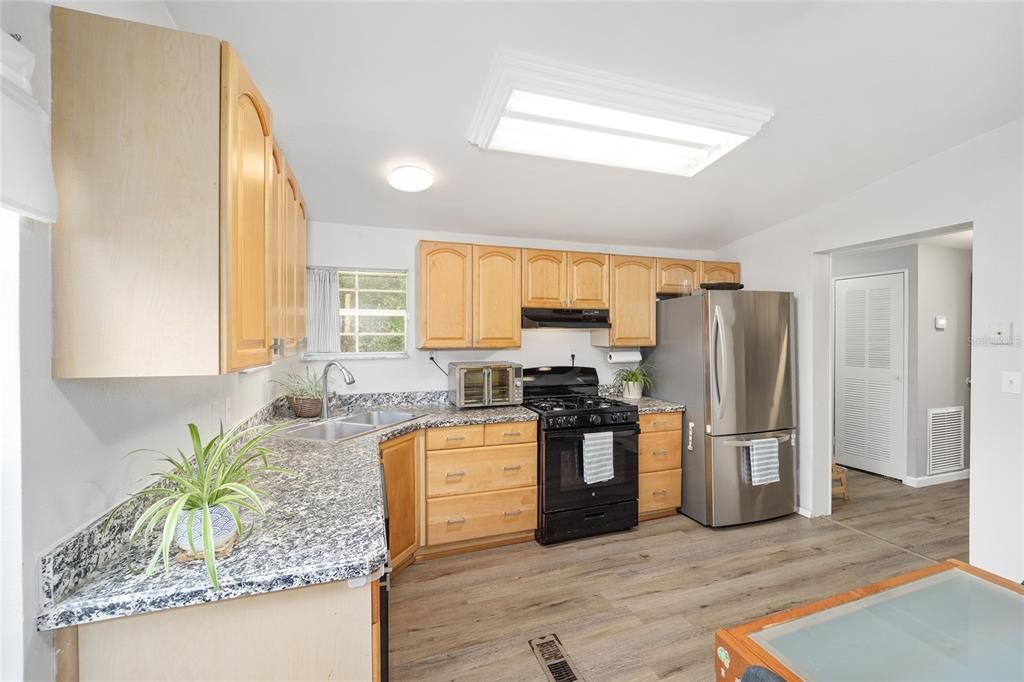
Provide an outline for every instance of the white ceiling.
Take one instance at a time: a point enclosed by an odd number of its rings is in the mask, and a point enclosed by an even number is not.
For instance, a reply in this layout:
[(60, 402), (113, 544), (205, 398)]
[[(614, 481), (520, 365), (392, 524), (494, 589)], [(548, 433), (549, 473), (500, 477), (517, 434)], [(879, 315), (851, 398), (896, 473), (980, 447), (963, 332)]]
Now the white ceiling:
[[(694, 249), (714, 248), (808, 210), (1022, 115), (1022, 3), (969, 3), (483, 3), (168, 2), (180, 29), (219, 36), (234, 45), (274, 110), (274, 130), (303, 187), (311, 218), (318, 221)], [(685, 178), (480, 150), (466, 143), (466, 133), (495, 50), (508, 48), (774, 110), (775, 116), (759, 135), (696, 176)], [(384, 177), (391, 167), (413, 161), (434, 170), (437, 184), (422, 194), (402, 194), (387, 186)]]

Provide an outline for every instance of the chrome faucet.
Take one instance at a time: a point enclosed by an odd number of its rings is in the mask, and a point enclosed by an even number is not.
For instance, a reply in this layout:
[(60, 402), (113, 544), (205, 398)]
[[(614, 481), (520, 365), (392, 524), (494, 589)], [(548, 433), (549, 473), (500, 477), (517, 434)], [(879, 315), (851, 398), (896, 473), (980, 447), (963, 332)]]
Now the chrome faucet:
[(349, 370), (339, 362), (333, 361), (325, 365), (322, 375), (322, 402), (321, 419), (325, 420), (330, 418), (330, 411), (329, 388), (328, 384), (329, 374), (332, 367), (337, 367), (341, 372), (346, 385), (350, 385), (355, 382), (355, 378)]

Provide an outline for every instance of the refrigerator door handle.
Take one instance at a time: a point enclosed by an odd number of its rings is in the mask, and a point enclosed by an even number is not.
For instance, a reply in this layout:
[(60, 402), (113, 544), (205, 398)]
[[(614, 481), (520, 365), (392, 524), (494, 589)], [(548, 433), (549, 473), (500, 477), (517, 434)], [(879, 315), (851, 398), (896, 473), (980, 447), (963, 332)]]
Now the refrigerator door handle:
[[(748, 448), (754, 444), (749, 440), (729, 440), (727, 441), (723, 441), (722, 445), (727, 447)], [(776, 440), (781, 444), (789, 441), (791, 436), (787, 434), (776, 437)]]
[(724, 324), (720, 307), (716, 305), (712, 326), (713, 359), (712, 378), (713, 384), (712, 388), (716, 407), (716, 415), (722, 418), (725, 401), (723, 387), (728, 384), (727, 359), (725, 348)]

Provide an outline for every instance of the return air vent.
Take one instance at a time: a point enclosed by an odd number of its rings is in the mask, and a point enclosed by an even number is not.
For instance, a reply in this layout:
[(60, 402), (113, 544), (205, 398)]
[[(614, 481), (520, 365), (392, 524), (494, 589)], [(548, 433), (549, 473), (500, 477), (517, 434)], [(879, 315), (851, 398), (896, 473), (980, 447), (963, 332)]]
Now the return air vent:
[(964, 466), (964, 406), (955, 407), (928, 409), (927, 414), (927, 475), (961, 470)]
[(584, 678), (580, 675), (564, 650), (560, 641), (555, 633), (529, 640), (530, 645), (543, 668), (550, 682), (584, 682)]

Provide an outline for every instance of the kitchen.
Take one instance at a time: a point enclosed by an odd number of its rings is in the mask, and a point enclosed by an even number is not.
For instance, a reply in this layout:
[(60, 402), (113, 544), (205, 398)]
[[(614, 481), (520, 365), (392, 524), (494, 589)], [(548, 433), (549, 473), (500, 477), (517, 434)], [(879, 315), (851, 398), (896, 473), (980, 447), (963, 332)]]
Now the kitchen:
[[(820, 458), (829, 456), (819, 439), (827, 438), (828, 425), (819, 429), (820, 411), (811, 409), (823, 380), (817, 368), (822, 323), (827, 318), (815, 276), (821, 252), (849, 244), (843, 236), (788, 225), (780, 212), (766, 224), (779, 223), (779, 238), (765, 236), (720, 239), (696, 232), (689, 238), (653, 238), (639, 227), (615, 228), (612, 205), (595, 201), (594, 192), (585, 190), (603, 172), (626, 192), (654, 197), (668, 186), (660, 183), (704, 180), (737, 165), (774, 136), (780, 115), (764, 124), (764, 130), (692, 179), (627, 170), (610, 171), (572, 161), (558, 161), (523, 156), (516, 172), (520, 182), (537, 173), (568, 176), (554, 198), (537, 185), (528, 185), (537, 207), (525, 207), (517, 220), (498, 216), (490, 220), (480, 211), (495, 196), (463, 176), (464, 185), (480, 198), (462, 197), (465, 216), (438, 221), (436, 202), (457, 184), (456, 164), (446, 168), (440, 156), (375, 160), (378, 169), (371, 173), (357, 163), (331, 161), (328, 167), (343, 175), (353, 188), (349, 211), (331, 205), (340, 194), (330, 173), (321, 172), (320, 158), (296, 132), (310, 119), (279, 94), (297, 86), (282, 84), (264, 61), (271, 52), (251, 48), (240, 24), (233, 29), (223, 23), (233, 21), (230, 7), (219, 7), (206, 17), (201, 9), (169, 3), (170, 9), (121, 10), (126, 17), (167, 26), (167, 15), (179, 29), (215, 36), (213, 42), (203, 42), (195, 57), (199, 80), (170, 69), (171, 78), (162, 82), (170, 91), (200, 93), (195, 99), (180, 98), (188, 112), (188, 147), (179, 152), (194, 161), (194, 184), (180, 184), (176, 166), (151, 176), (161, 160), (147, 157), (148, 166), (134, 180), (146, 185), (160, 177), (167, 187), (174, 187), (177, 201), (189, 207), (190, 213), (172, 215), (179, 231), (164, 234), (130, 229), (118, 234), (114, 251), (89, 252), (88, 241), (74, 242), (64, 238), (76, 223), (101, 234), (118, 223), (103, 226), (110, 203), (67, 203), (79, 196), (62, 188), (68, 186), (69, 168), (80, 171), (77, 165), (62, 166), (62, 131), (74, 130), (67, 118), (61, 118), (68, 111), (61, 70), (75, 68), (75, 61), (61, 61), (60, 27), (55, 19), (51, 65), (49, 6), (5, 2), (5, 30), (23, 35), (22, 43), (36, 52), (37, 70), (31, 76), (34, 91), (41, 100), (52, 87), (51, 123), (54, 137), (54, 169), (61, 210), (54, 233), (51, 266), (48, 228), (22, 224), (17, 252), (21, 253), (20, 329), (22, 351), (15, 384), (21, 385), (21, 416), (15, 426), (23, 435), (23, 576), (15, 590), (22, 612), (12, 614), (30, 625), (17, 639), (26, 668), (10, 676), (31, 679), (52, 677), (70, 659), (53, 655), (51, 630), (60, 625), (82, 624), (81, 632), (102, 632), (104, 627), (117, 628), (119, 637), (146, 637), (145, 628), (130, 625), (139, 620), (109, 617), (157, 609), (157, 613), (136, 616), (173, 618), (212, 607), (241, 608), (252, 601), (222, 598), (271, 590), (251, 600), (304, 594), (303, 590), (324, 590), (353, 579), (372, 578), (390, 549), (391, 561), (400, 567), (393, 579), (390, 613), (378, 603), (382, 594), (367, 583), (332, 593), (332, 599), (360, 599), (345, 608), (354, 613), (378, 613), (391, 622), (382, 626), (381, 616), (325, 622), (324, 637), (347, 631), (361, 642), (324, 665), (340, 665), (339, 660), (358, 660), (349, 679), (362, 679), (379, 660), (369, 650), (374, 640), (387, 652), (389, 634), (393, 679), (472, 677), (475, 673), (469, 658), (459, 658), (459, 666), (448, 670), (436, 659), (444, 650), (432, 649), (409, 620), (415, 612), (419, 620), (441, 607), (424, 592), (428, 585), (444, 585), (445, 572), (466, 569), (462, 576), (472, 584), (473, 568), (496, 571), (522, 563), (523, 569), (543, 574), (582, 554), (614, 573), (614, 555), (622, 560), (669, 551), (668, 547), (684, 536), (692, 547), (704, 547), (703, 567), (691, 576), (723, 587), (730, 583), (730, 568), (715, 564), (712, 558), (726, 538), (767, 536), (785, 547), (787, 535), (808, 543), (840, 541), (844, 532), (819, 525), (831, 522), (806, 518), (821, 515), (825, 507), (819, 504), (825, 469)], [(796, 291), (795, 326), (800, 338), (788, 337), (787, 353), (793, 353), (793, 382), (799, 404), (799, 440), (794, 436), (778, 445), (799, 451), (799, 462), (789, 481), (793, 485), (791, 511), (801, 512), (778, 522), (712, 531), (699, 524), (707, 521), (676, 512), (687, 503), (683, 485), (689, 480), (681, 465), (637, 472), (637, 528), (562, 544), (535, 544), (535, 528), (517, 526), (509, 533), (469, 529), (475, 519), (456, 505), (490, 495), (520, 495), (519, 501), (509, 508), (490, 509), (488, 518), (521, 523), (523, 519), (543, 520), (542, 470), (534, 478), (514, 478), (514, 485), (474, 492), (470, 486), (455, 493), (431, 495), (431, 461), (451, 462), (441, 478), (461, 470), (460, 449), (477, 449), (489, 462), (503, 461), (494, 448), (518, 452), (526, 442), (543, 443), (544, 416), (528, 409), (529, 391), (524, 390), (527, 407), (510, 407), (497, 418), (487, 408), (456, 410), (447, 404), (449, 362), (513, 362), (523, 367), (523, 379), (539, 376), (528, 369), (576, 367), (573, 383), (585, 396), (621, 400), (611, 394), (615, 369), (634, 366), (608, 363), (608, 352), (643, 350), (655, 379), (654, 387), (625, 420), (640, 424), (638, 447), (659, 438), (678, 446), (679, 457), (689, 439), (686, 426), (694, 420), (699, 442), (704, 440), (704, 422), (692, 419), (697, 409), (691, 400), (667, 394), (658, 372), (667, 370), (658, 337), (657, 310), (701, 297), (700, 281), (745, 283), (744, 294), (767, 290)], [(313, 441), (271, 435), (266, 442), (280, 445), (280, 465), (295, 472), (294, 488), (282, 483), (277, 509), (324, 510), (331, 500), (314, 491), (317, 477), (348, 476), (349, 470), (340, 470), (342, 459), (331, 459), (332, 448), (358, 448), (350, 463), (360, 463), (350, 480), (372, 490), (381, 474), (372, 465), (381, 457), (413, 464), (411, 480), (388, 486), (388, 507), (404, 499), (403, 509), (415, 511), (412, 535), (397, 545), (396, 513), (389, 518), (390, 534), (383, 533), (383, 519), (360, 527), (358, 508), (345, 506), (346, 512), (320, 526), (289, 530), (285, 519), (268, 517), (265, 527), (219, 561), (226, 585), (231, 584), (232, 568), (258, 570), (262, 556), (294, 556), (294, 560), (266, 562), (265, 582), (257, 589), (254, 575), (242, 572), (237, 577), (255, 581), (238, 593), (229, 588), (222, 594), (205, 587), (202, 562), (173, 567), (172, 575), (191, 575), (189, 587), (157, 574), (141, 578), (125, 572), (117, 554), (103, 549), (87, 559), (57, 553), (84, 529), (93, 534), (97, 522), (126, 495), (140, 489), (139, 477), (152, 470), (152, 462), (137, 458), (124, 460), (124, 454), (137, 448), (156, 447), (171, 452), (184, 443), (184, 423), (196, 422), (206, 438), (216, 432), (218, 424), (255, 423), (287, 415), (278, 381), (286, 381), (289, 373), (319, 375), (328, 361), (338, 359), (351, 374), (355, 383), (346, 383), (341, 372), (333, 373), (332, 387), (339, 393), (333, 407), (339, 416), (369, 414), (373, 411), (404, 411), (417, 419), (366, 432), (369, 441), (337, 441), (335, 445), (306, 446), (320, 450), (322, 469), (309, 465), (295, 448)], [(243, 251), (242, 261), (222, 260), (230, 240), (247, 236), (206, 229), (209, 225), (252, 224), (245, 221), (232, 222), (231, 203), (223, 205), (219, 196), (220, 169), (218, 82), (221, 62), (219, 39), (229, 39), (239, 50), (235, 57), (225, 57), (223, 64), (230, 68), (232, 58), (253, 71), (250, 81), (268, 95), (264, 104), (273, 110), (267, 158), (282, 178), (274, 197), (284, 196), (278, 214), (288, 217), (283, 222), (266, 222), (269, 245), (286, 244), (280, 253), (267, 248), (268, 261)], [(682, 679), (706, 679), (711, 672), (713, 628), (734, 625), (799, 602), (815, 599), (920, 566), (920, 558), (894, 554), (880, 571), (871, 561), (883, 561), (868, 549), (860, 568), (851, 570), (852, 580), (822, 577), (834, 573), (836, 565), (822, 558), (797, 570), (815, 589), (791, 581), (776, 591), (776, 602), (729, 612), (725, 592), (710, 605), (720, 609), (714, 620), (702, 621), (700, 606), (682, 598), (676, 619), (658, 619), (659, 626), (686, 632), (684, 655), (672, 651), (652, 655), (659, 677), (676, 671)], [(995, 115), (980, 124), (979, 133), (993, 129), (993, 137), (984, 137), (954, 154), (974, 159), (979, 180), (965, 183), (969, 199), (986, 210), (966, 209), (974, 219), (980, 262), (1008, 266), (993, 267), (984, 275), (978, 274), (975, 296), (998, 308), (975, 304), (980, 320), (1016, 319), (1018, 299), (985, 295), (1019, 266), (999, 261), (1001, 249), (991, 247), (1020, 237), (1006, 226), (1016, 224), (1012, 207), (1016, 197), (1011, 180), (1019, 174), (1019, 157), (1003, 157), (1020, 131)], [(308, 272), (334, 270), (339, 281), (349, 274), (406, 273), (405, 306), (376, 317), (403, 317), (405, 327), (362, 334), (358, 331), (367, 310), (357, 304), (329, 321), (338, 327), (337, 347), (303, 345), (302, 338), (319, 329), (310, 312), (326, 301), (304, 291), (315, 280)], [(580, 633), (589, 631), (596, 643), (595, 622), (555, 627), (568, 613), (559, 615), (557, 607), (542, 608), (539, 620), (527, 614), (516, 622), (511, 657), (500, 661), (506, 666), (488, 671), (489, 677), (537, 677), (544, 674), (528, 641), (557, 633), (564, 649), (573, 658), (576, 674), (593, 679), (638, 676), (645, 663), (634, 654), (621, 657), (618, 665)], [(1016, 557), (990, 545), (991, 529), (1007, 527), (1007, 515), (994, 519), (971, 505), (971, 561), (1006, 577), (1017, 576)], [(1008, 432), (1004, 412), (981, 409), (972, 412), (972, 485), (1007, 486), (1007, 476), (994, 475), (991, 468), (986, 479), (986, 440)], [(547, 314), (524, 313), (524, 310), (608, 310), (609, 327), (530, 328)], [(387, 185), (385, 175), (405, 162), (435, 167), (436, 185), (419, 193), (400, 194)], [(653, 604), (627, 580), (620, 593), (616, 587), (605, 587), (603, 596), (578, 602), (584, 610), (611, 603), (643, 614)], [(459, 128), (467, 126), (495, 49), (518, 46), (494, 41), (475, 54), (488, 56), (476, 66), (477, 79), (466, 79)], [(320, 552), (319, 534), (344, 533), (342, 548), (359, 544), (360, 550), (353, 560), (342, 551), (333, 558), (333, 567), (321, 566), (309, 574), (301, 567)], [(940, 168), (933, 172), (929, 164), (910, 172), (910, 180), (895, 178), (892, 190), (881, 184), (871, 203), (881, 208), (886, 192), (913, 191), (914, 172), (930, 181), (926, 194), (940, 192), (944, 157), (932, 162)], [(464, 625), (437, 622), (470, 658), (482, 642), (465, 626), (486, 613), (473, 611), (470, 599), (458, 612)], [(972, 352), (977, 377), (1013, 368), (1015, 359), (979, 345)], [(356, 357), (345, 343), (369, 343), (374, 334), (404, 338), (405, 345)], [(160, 215), (160, 192), (129, 195), (132, 206), (118, 215)], [(643, 511), (643, 483), (678, 469), (678, 489), (661, 484), (647, 488), (666, 500)], [(228, 282), (226, 292), (238, 291), (267, 302), (264, 318), (251, 318), (245, 297), (235, 299), (218, 293), (218, 283)], [(78, 659), (115, 663), (117, 658), (97, 654), (97, 639), (81, 638), (76, 643)], [(122, 153), (141, 141), (139, 149), (153, 145), (142, 138), (118, 137), (121, 120), (106, 132), (117, 142), (108, 151)], [(464, 130), (453, 134), (474, 158), (497, 158), (511, 169), (515, 155), (466, 147)], [(47, 476), (55, 480), (64, 500), (60, 505), (46, 505), (38, 495)], [(101, 78), (93, 88), (85, 76), (72, 80), (81, 90), (75, 96), (88, 102), (92, 92), (108, 93), (108, 81)], [(964, 214), (958, 206), (927, 216), (926, 225), (952, 225)], [(886, 224), (862, 240), (878, 239), (909, 233), (906, 223)], [(298, 605), (284, 601), (268, 606), (261, 617), (274, 618)], [(40, 578), (37, 563), (40, 558), (53, 558), (60, 572)], [(317, 12), (345, 12), (333, 6), (303, 7), (294, 18), (308, 19)], [(820, 6), (811, 15), (821, 26), (835, 26), (836, 17)], [(984, 380), (979, 380), (974, 400), (1005, 401), (1007, 397), (986, 392)], [(466, 429), (460, 441), (466, 448), (443, 447), (450, 432), (443, 429)], [(383, 10), (352, 10), (367, 25), (376, 25)], [(156, 270), (175, 285), (158, 289), (158, 296), (148, 284)], [(102, 156), (87, 156), (95, 177), (111, 166)], [(997, 20), (980, 11), (964, 20), (1013, 26), (1012, 21)], [(99, 261), (108, 263), (113, 277), (81, 277), (82, 272), (95, 272)], [(117, 611), (132, 594), (145, 603), (138, 611)], [(431, 542), (431, 535), (462, 525), (449, 542)], [(553, 202), (581, 207), (575, 220), (569, 220)], [(70, 627), (57, 628), (57, 646), (63, 653), (73, 648), (61, 637)], [(434, 261), (442, 282), (435, 285), (424, 279)], [(116, 574), (133, 584), (97, 581), (95, 570), (111, 578)], [(443, 510), (444, 527), (432, 526), (430, 509)], [(578, 294), (569, 283), (597, 284), (596, 290)], [(972, 136), (951, 137), (944, 146), (931, 147), (934, 154)], [(784, 260), (786, 244), (794, 245), (800, 254), (791, 263)], [(268, 635), (257, 628), (243, 635), (251, 644)], [(381, 208), (376, 218), (369, 217), (366, 201), (373, 198)], [(657, 414), (680, 415), (668, 424), (655, 425)], [(513, 460), (510, 476), (521, 476), (528, 468)], [(341, 297), (346, 291), (361, 297), (361, 285), (341, 286)], [(426, 560), (430, 554), (448, 554), (452, 549), (476, 551)], [(864, 205), (853, 203), (846, 215), (864, 215)], [(72, 140), (91, 148), (88, 137), (79, 132)], [(214, 600), (193, 609), (164, 608)], [(533, 582), (537, 594), (549, 594), (549, 605), (559, 600)], [(100, 585), (100, 592), (91, 596), (78, 588)], [(43, 415), (53, 415), (60, 428), (45, 425)], [(659, 294), (688, 296), (656, 303)], [(952, 16), (934, 16), (930, 20), (945, 26)], [(570, 584), (553, 584), (547, 589), (576, 590)], [(130, 40), (125, 34), (111, 31), (111, 40)], [(223, 319), (241, 321), (240, 327), (222, 326)], [(534, 489), (533, 507), (521, 491)], [(317, 606), (305, 603), (288, 618)], [(147, 134), (170, 134), (176, 124)], [(44, 587), (43, 601), (35, 599), (40, 580)], [(164, 55), (181, 46), (160, 44)], [(238, 623), (239, 613), (226, 614), (227, 622)], [(922, 17), (896, 14), (897, 22)], [(784, 25), (794, 17), (778, 16), (773, 19)], [(300, 591), (279, 588), (311, 583)], [(235, 205), (243, 213), (251, 208), (244, 201)], [(554, 285), (541, 292), (553, 279), (543, 273), (555, 272)], [(268, 7), (269, 15), (279, 19), (278, 8)], [(650, 445), (651, 456), (667, 448)], [(57, 454), (81, 450), (79, 458)], [(389, 402), (384, 394), (406, 394)], [(351, 175), (366, 175), (362, 180), (349, 182)], [(373, 106), (398, 110), (382, 101)], [(360, 501), (379, 509), (380, 501)], [(501, 442), (503, 438), (526, 439), (522, 442)], [(582, 169), (575, 178), (565, 169)], [(93, 198), (100, 196), (98, 188), (87, 192)], [(491, 623), (496, 638), (503, 629)], [(860, 9), (865, 20), (874, 10)], [(168, 67), (151, 61), (146, 68)], [(566, 9), (553, 10), (552, 21)], [(177, 637), (189, 628), (174, 628)], [(356, 326), (346, 327), (346, 314)], [(660, 564), (662, 571), (671, 571), (669, 564)], [(728, 11), (743, 16), (738, 6)], [(649, 176), (651, 187), (640, 189)], [(82, 608), (94, 608), (92, 618)], [(598, 556), (599, 547), (611, 555)], [(151, 255), (160, 253), (163, 265)], [(466, 517), (465, 523), (447, 521)], [(687, 559), (674, 554), (673, 562)], [(516, 229), (513, 222), (530, 226)], [(921, 217), (906, 216), (908, 223)]]

